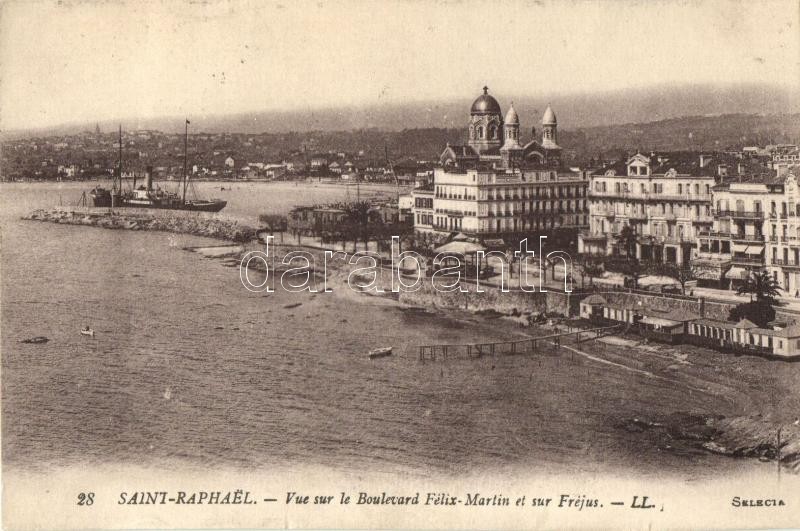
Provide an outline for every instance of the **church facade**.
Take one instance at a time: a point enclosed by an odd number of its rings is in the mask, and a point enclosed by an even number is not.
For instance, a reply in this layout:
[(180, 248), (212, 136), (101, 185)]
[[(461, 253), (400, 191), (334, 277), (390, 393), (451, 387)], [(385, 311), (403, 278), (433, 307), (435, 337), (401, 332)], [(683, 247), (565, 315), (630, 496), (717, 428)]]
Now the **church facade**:
[(588, 173), (569, 170), (562, 165), (562, 150), (558, 143), (557, 117), (549, 105), (543, 116), (541, 136), (537, 138), (536, 129), (532, 129), (531, 140), (523, 144), (521, 140), (519, 115), (512, 102), (504, 116), (500, 105), (484, 86), (483, 92), (471, 105), (466, 144), (446, 146), (434, 171), (432, 190), (416, 190), (412, 195), (433, 194), (432, 215), (415, 216), (415, 230), (431, 233), (444, 240), (458, 232), (480, 239), (503, 239), (509, 246), (524, 238), (534, 239), (542, 234), (568, 248), (577, 244), (577, 231), (588, 226), (588, 206), (587, 201)]

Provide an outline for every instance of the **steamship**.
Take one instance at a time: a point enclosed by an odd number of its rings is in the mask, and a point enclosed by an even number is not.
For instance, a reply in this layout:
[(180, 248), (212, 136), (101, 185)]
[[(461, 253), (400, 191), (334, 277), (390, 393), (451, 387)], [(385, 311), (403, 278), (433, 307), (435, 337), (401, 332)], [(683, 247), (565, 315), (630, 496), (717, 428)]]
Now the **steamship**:
[(189, 120), (186, 121), (184, 160), (184, 169), (182, 181), (182, 195), (153, 186), (152, 177), (152, 166), (147, 167), (144, 183), (137, 187), (135, 175), (132, 190), (123, 191), (121, 178), (122, 166), (122, 147), (121, 126), (119, 136), (119, 160), (118, 171), (115, 177), (110, 191), (99, 186), (88, 192), (94, 207), (125, 207), (163, 209), (214, 212), (219, 212), (227, 205), (227, 201), (216, 199), (204, 200), (200, 199), (186, 200), (188, 177), (186, 172)]

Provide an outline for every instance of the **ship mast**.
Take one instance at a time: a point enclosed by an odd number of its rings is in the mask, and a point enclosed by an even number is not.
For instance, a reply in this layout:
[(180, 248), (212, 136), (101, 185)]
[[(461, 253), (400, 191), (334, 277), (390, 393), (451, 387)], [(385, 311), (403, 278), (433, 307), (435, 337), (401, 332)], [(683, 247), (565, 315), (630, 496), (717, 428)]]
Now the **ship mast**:
[(122, 141), (121, 124), (119, 124), (119, 128), (118, 145), (119, 149), (118, 164), (118, 170), (116, 175), (112, 182), (111, 201), (111, 208), (113, 209), (115, 197), (121, 197), (122, 189)]
[(389, 165), (390, 170), (395, 182), (396, 195), (396, 199), (399, 206), (399, 197), (400, 193), (399, 188), (399, 182), (395, 173), (393, 164), (389, 159), (388, 153), (388, 149), (386, 143), (384, 143), (384, 151), (386, 163)]
[(190, 122), (187, 118), (185, 121), (185, 136), (184, 155), (183, 178), (183, 196), (182, 203), (185, 204), (186, 202), (187, 174), (187, 161), (188, 153), (187, 155), (188, 147), (188, 126)]
[(111, 185), (116, 189), (113, 191), (121, 190), (122, 184), (121, 182), (122, 178), (122, 143), (121, 128), (121, 124), (119, 124), (119, 150), (118, 171), (117, 180)]

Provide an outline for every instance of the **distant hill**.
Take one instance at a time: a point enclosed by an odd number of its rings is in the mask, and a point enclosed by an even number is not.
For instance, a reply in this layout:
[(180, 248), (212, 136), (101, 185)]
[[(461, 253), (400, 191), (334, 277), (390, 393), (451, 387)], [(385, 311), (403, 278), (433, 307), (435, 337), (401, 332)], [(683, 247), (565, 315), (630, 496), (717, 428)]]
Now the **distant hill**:
[(581, 160), (602, 155), (606, 158), (636, 150), (648, 151), (659, 150), (670, 150), (709, 151), (753, 145), (763, 145), (781, 143), (800, 143), (800, 113), (775, 115), (729, 114), (714, 116), (688, 116), (651, 122), (589, 127), (565, 131), (559, 137), (559, 143), (576, 159)]
[[(800, 143), (800, 113), (775, 115), (731, 114), (715, 116), (690, 116), (650, 122), (588, 127), (559, 130), (559, 144), (563, 147), (566, 161), (581, 164), (592, 158), (614, 158), (636, 150), (649, 151), (655, 150), (670, 151), (680, 150), (699, 151), (721, 150), (749, 145), (762, 145), (780, 143)], [(296, 135), (319, 151), (336, 150), (356, 151), (361, 150), (380, 157), (385, 143), (392, 155), (413, 155), (422, 159), (437, 158), (447, 142), (462, 143), (466, 136), (466, 128), (445, 128), (408, 129), (401, 131), (384, 131), (376, 129), (335, 132), (312, 132)], [(286, 134), (270, 135), (270, 142), (276, 147), (291, 148)], [(521, 140), (526, 143), (531, 137), (530, 131), (523, 131)]]
[[(634, 151), (670, 150), (708, 151), (752, 145), (800, 142), (800, 113), (784, 115), (729, 114), (717, 116), (691, 116), (648, 122), (588, 127), (559, 130), (559, 144), (563, 147), (566, 161), (582, 164), (592, 158), (615, 158)], [(378, 129), (363, 129), (352, 131), (318, 131), (302, 133), (280, 133), (260, 135), (262, 143), (270, 148), (271, 153), (276, 154), (298, 148), (302, 144), (310, 151), (365, 151), (368, 156), (382, 159), (385, 145), (391, 158), (410, 156), (428, 160), (437, 158), (447, 143), (463, 143), (467, 135), (466, 127), (444, 128), (407, 129), (400, 131), (386, 131)], [(522, 131), (521, 142), (527, 142), (531, 137), (531, 131)]]
[[(713, 86), (705, 85), (631, 89), (623, 91), (576, 94), (553, 94), (546, 97), (535, 97), (516, 94), (495, 94), (505, 111), (512, 100), (520, 115), (523, 130), (530, 132), (531, 127), (540, 128), (541, 115), (549, 102), (553, 105), (562, 130), (650, 122), (690, 116), (739, 115), (776, 115), (800, 112), (800, 94), (790, 89), (759, 84)], [(272, 133), (374, 129), (389, 131), (401, 131), (405, 129), (460, 128), (465, 126), (473, 96), (461, 100), (447, 101), (414, 102), (376, 106), (255, 112), (221, 116), (190, 116), (193, 131), (244, 133)], [(183, 116), (162, 118), (121, 120), (124, 129), (152, 129), (174, 133), (183, 131)], [(95, 129), (96, 121), (88, 116), (86, 123), (72, 124), (36, 131), (5, 131), (4, 137), (60, 135)], [(100, 121), (103, 131), (117, 130), (118, 121)]]
[[(679, 150), (702, 151), (722, 150), (750, 145), (763, 145), (779, 143), (800, 143), (800, 113), (775, 115), (729, 114), (714, 116), (690, 116), (647, 122), (574, 128), (570, 129), (559, 128), (558, 142), (564, 149), (564, 160), (569, 164), (584, 165), (591, 159), (614, 159), (638, 150), (645, 152), (656, 150), (670, 151)], [(362, 151), (369, 158), (384, 160), (386, 151), (392, 161), (409, 156), (424, 160), (436, 160), (448, 142), (452, 144), (463, 143), (468, 133), (463, 126), (450, 128), (411, 128), (398, 131), (388, 131), (376, 128), (339, 131), (320, 131), (222, 135), (216, 140), (206, 140), (200, 145), (190, 139), (196, 158), (204, 150), (220, 150), (253, 160), (269, 161), (280, 160), (295, 151), (305, 149), (308, 153), (338, 151), (356, 153)], [(531, 130), (522, 130), (521, 140), (524, 144), (531, 139)], [(107, 155), (112, 161), (116, 155), (114, 150), (109, 148)], [(256, 137), (255, 143), (247, 141)]]

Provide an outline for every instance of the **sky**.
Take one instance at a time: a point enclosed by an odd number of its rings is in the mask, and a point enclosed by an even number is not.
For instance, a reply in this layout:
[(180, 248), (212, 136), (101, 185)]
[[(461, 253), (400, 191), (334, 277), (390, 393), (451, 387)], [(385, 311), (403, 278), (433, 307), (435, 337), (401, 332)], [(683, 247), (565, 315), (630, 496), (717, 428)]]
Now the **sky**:
[(799, 0), (735, 1), (500, 1), (492, 3), (473, 1), (279, 1), (63, 1), (7, 0), (0, 8), (0, 130), (28, 129), (99, 120), (391, 104), (472, 97), (486, 83), (493, 91), (540, 96), (563, 93), (622, 90), (668, 84), (767, 83), (800, 90), (800, 4)]

